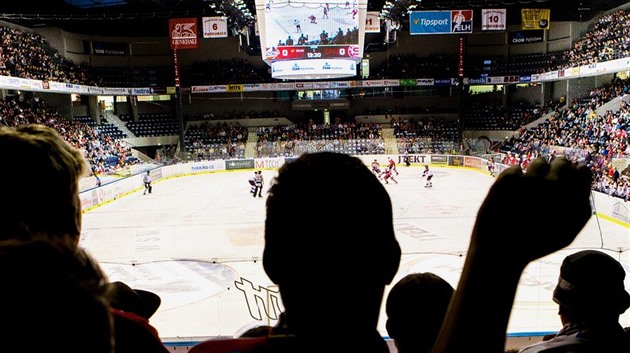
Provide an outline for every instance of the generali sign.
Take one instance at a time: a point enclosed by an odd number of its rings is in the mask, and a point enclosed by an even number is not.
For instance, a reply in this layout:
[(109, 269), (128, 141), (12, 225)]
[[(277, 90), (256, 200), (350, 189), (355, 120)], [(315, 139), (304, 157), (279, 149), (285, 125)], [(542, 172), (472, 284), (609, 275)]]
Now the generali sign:
[(169, 20), (170, 45), (171, 49), (196, 49), (198, 46), (198, 25), (197, 18), (174, 18)]

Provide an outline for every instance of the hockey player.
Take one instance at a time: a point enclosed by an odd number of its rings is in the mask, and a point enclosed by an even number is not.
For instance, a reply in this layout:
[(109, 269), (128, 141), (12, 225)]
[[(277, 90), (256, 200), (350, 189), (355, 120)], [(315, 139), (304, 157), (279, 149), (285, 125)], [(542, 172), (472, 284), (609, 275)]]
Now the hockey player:
[(148, 194), (147, 193), (148, 191), (149, 195), (152, 191), (152, 189), (150, 171), (147, 171), (143, 178), (144, 187), (145, 187), (143, 194), (144, 195)]
[(254, 185), (255, 189), (254, 190), (253, 197), (255, 197), (258, 195), (259, 198), (262, 198), (262, 190), (264, 183), (264, 179), (262, 175), (262, 173), (259, 169), (259, 171), (255, 172), (254, 181)]
[(378, 159), (374, 159), (374, 160), (371, 164), (371, 170), (376, 176), (380, 178), (381, 173), (380, 164), (377, 160)]
[(257, 175), (257, 173), (255, 170), (254, 175), (254, 176), (249, 179), (248, 180), (249, 185), (251, 186), (250, 189), (250, 194), (254, 195), (254, 197), (256, 192), (255, 179)]
[(395, 171), (396, 175), (399, 175), (399, 173), (397, 170), (395, 161), (390, 157), (388, 157), (388, 165), (387, 167), (393, 174)]
[(432, 184), (433, 172), (430, 170), (428, 165), (425, 165), (425, 168), (423, 172), (422, 177), (425, 178), (426, 176), (426, 182), (425, 187), (432, 187)]
[(384, 180), (386, 184), (389, 184), (388, 180), (390, 179), (397, 184), (398, 184), (397, 180), (395, 179), (391, 169), (387, 168), (385, 168), (381, 174), (381, 178)]
[(496, 175), (494, 164), (494, 162), (493, 160), (489, 160), (488, 165), (487, 167), (489, 172), (491, 176), (495, 177)]

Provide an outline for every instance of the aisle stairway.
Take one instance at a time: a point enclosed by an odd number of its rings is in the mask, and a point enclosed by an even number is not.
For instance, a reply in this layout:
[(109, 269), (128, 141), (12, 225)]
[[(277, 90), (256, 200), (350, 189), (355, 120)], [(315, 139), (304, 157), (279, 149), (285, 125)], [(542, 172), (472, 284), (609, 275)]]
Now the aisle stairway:
[(126, 125), (117, 115), (113, 114), (113, 112), (109, 111), (105, 111), (103, 112), (103, 116), (107, 121), (108, 123), (112, 124), (122, 131), (123, 133), (127, 135), (128, 138), (135, 137), (137, 136), (129, 129), (128, 129)]
[(385, 153), (390, 155), (397, 154), (399, 153), (397, 144), (397, 140), (394, 134), (394, 129), (392, 128), (383, 128), (382, 130), (382, 134), (384, 141)]
[(248, 138), (246, 143), (245, 152), (244, 151), (245, 158), (256, 158), (257, 156), (257, 143), (258, 139), (257, 132), (257, 128), (255, 127), (248, 127)]

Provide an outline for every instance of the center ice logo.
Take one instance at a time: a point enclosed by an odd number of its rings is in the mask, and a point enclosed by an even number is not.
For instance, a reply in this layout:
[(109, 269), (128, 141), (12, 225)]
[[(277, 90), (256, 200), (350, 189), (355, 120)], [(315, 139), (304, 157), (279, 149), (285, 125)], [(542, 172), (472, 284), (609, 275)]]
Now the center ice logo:
[(235, 281), (236, 288), (243, 292), (248, 310), (251, 317), (260, 321), (264, 319), (278, 320), (281, 310), (279, 292), (260, 286), (254, 286), (253, 283), (241, 277), (240, 281)]

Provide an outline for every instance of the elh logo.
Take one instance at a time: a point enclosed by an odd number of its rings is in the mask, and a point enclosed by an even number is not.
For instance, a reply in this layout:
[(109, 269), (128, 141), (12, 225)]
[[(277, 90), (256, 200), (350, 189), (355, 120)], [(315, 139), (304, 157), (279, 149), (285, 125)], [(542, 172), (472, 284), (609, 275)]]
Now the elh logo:
[(472, 22), (473, 14), (472, 10), (453, 10), (451, 13), (451, 33), (472, 33)]

